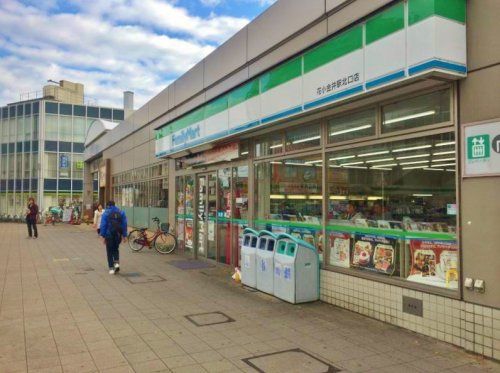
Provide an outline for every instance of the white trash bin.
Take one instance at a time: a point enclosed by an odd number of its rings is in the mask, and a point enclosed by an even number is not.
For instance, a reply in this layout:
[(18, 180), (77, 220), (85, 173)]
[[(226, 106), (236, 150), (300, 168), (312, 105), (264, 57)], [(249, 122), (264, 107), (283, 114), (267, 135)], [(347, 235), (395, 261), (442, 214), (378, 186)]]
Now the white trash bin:
[(270, 294), (274, 294), (274, 253), (277, 236), (271, 232), (263, 230), (259, 233), (259, 237), (256, 254), (257, 278), (257, 289)]
[(243, 241), (241, 251), (242, 262), (241, 265), (241, 281), (244, 285), (255, 288), (256, 286), (256, 254), (258, 239), (258, 232), (249, 228), (245, 228), (243, 236)]

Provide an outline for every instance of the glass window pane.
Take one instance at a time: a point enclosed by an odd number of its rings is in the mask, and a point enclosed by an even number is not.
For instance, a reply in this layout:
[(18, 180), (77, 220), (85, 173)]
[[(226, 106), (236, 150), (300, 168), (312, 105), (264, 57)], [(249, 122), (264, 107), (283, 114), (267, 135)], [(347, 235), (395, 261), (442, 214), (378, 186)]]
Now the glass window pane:
[(57, 141), (58, 139), (58, 116), (56, 115), (46, 115), (45, 124), (45, 138), (46, 140), (50, 140)]
[(72, 114), (72, 105), (68, 104), (65, 104), (61, 103), (60, 106), (60, 114), (62, 115), (66, 115), (71, 116)]
[(105, 119), (111, 120), (112, 118), (112, 110), (110, 109), (104, 108), (100, 108), (100, 118)]
[(87, 117), (94, 118), (99, 118), (99, 108), (95, 107), (88, 106), (87, 109)]
[(73, 142), (84, 143), (85, 139), (86, 131), (86, 126), (87, 122), (85, 118), (81, 118), (75, 117), (73, 120)]
[(72, 157), (72, 178), (75, 179), (83, 179), (83, 174), (84, 164), (83, 155), (77, 154), (73, 154)]
[(69, 153), (59, 153), (58, 159), (59, 163), (59, 178), (70, 178), (71, 162), (71, 154)]
[(366, 270), (383, 275), (402, 277), (415, 282), (454, 289), (458, 288), (458, 282), (454, 279), (450, 282), (445, 281), (446, 270), (457, 273), (458, 251), (456, 236), (456, 147), (453, 133), (443, 134), (345, 150), (328, 154), (328, 230), (329, 265)]
[(284, 151), (283, 138), (282, 133), (272, 133), (261, 139), (256, 140), (255, 147), (255, 156), (260, 157), (268, 155), (279, 154)]
[(321, 144), (320, 127), (319, 123), (313, 125), (305, 126), (300, 126), (297, 128), (292, 130), (286, 131), (286, 151), (295, 151), (303, 149), (314, 146), (318, 146)]
[(328, 143), (337, 143), (345, 141), (352, 140), (369, 136), (373, 136), (375, 134), (376, 114), (375, 109), (369, 109), (364, 111), (350, 114), (334, 118), (329, 121), (328, 128)]
[(59, 140), (62, 141), (71, 142), (72, 140), (72, 117), (68, 116), (60, 116), (59, 125)]
[(46, 102), (45, 109), (46, 114), (58, 114), (58, 104), (53, 102)]
[(85, 106), (78, 105), (74, 105), (73, 108), (73, 114), (74, 116), (78, 116), (85, 117), (86, 112), (85, 107)]
[(382, 109), (382, 132), (384, 133), (418, 127), (433, 124), (441, 123), (450, 121), (450, 90), (445, 90), (431, 93), (384, 106)]
[(50, 178), (54, 179), (57, 178), (58, 161), (57, 157), (57, 153), (45, 153), (44, 156), (44, 174), (45, 178)]

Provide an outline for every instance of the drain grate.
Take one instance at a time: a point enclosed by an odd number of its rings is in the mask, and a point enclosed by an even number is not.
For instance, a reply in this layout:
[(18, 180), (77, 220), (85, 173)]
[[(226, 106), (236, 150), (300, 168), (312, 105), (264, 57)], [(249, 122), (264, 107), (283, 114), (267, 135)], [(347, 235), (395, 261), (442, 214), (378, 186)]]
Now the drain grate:
[(213, 312), (204, 313), (188, 315), (183, 316), (192, 323), (198, 327), (214, 325), (226, 323), (235, 322), (235, 320), (230, 317), (222, 312), (218, 311)]
[(125, 276), (126, 280), (132, 284), (141, 284), (148, 283), (163, 282), (167, 280), (158, 275), (146, 276), (140, 275), (138, 276)]
[(139, 277), (143, 275), (142, 273), (138, 272), (130, 272), (126, 273), (121, 273), (119, 274), (123, 277)]
[(282, 372), (290, 370), (290, 367), (303, 367), (302, 371), (313, 372), (335, 373), (341, 370), (324, 361), (298, 348), (288, 350), (260, 355), (242, 359), (242, 361), (257, 371), (262, 373), (267, 372)]

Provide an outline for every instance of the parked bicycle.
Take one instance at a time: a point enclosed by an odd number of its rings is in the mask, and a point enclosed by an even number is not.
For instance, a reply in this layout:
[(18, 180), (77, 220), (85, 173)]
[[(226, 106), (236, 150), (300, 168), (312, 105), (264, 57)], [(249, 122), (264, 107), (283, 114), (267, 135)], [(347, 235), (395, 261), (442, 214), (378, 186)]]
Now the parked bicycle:
[(131, 251), (138, 252), (146, 246), (151, 250), (153, 246), (157, 252), (161, 254), (169, 254), (173, 252), (177, 245), (177, 239), (175, 235), (170, 232), (170, 223), (160, 223), (159, 219), (156, 217), (151, 220), (157, 224), (157, 228), (152, 237), (148, 237), (147, 228), (142, 228), (131, 231), (128, 236), (128, 241)]

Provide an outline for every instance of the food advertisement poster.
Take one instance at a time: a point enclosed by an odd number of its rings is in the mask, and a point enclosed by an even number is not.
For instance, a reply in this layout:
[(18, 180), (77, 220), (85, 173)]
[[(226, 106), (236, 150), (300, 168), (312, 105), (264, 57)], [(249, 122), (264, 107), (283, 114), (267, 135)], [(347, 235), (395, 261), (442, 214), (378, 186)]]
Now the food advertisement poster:
[(438, 286), (455, 288), (458, 287), (458, 246), (456, 241), (415, 240), (410, 240), (411, 266), (408, 280), (423, 283), (427, 283)]
[(352, 265), (359, 268), (363, 268), (381, 273), (392, 275), (396, 268), (396, 239), (391, 237), (375, 235), (355, 234), (354, 245), (352, 255)]
[(193, 248), (193, 232), (194, 234), (193, 227), (193, 220), (191, 219), (186, 219), (185, 222), (185, 246), (189, 248)]
[(350, 258), (351, 236), (349, 233), (337, 232), (330, 232), (328, 236), (329, 238), (330, 255), (329, 260), (329, 264), (335, 266), (347, 268), (351, 267), (350, 266)]

